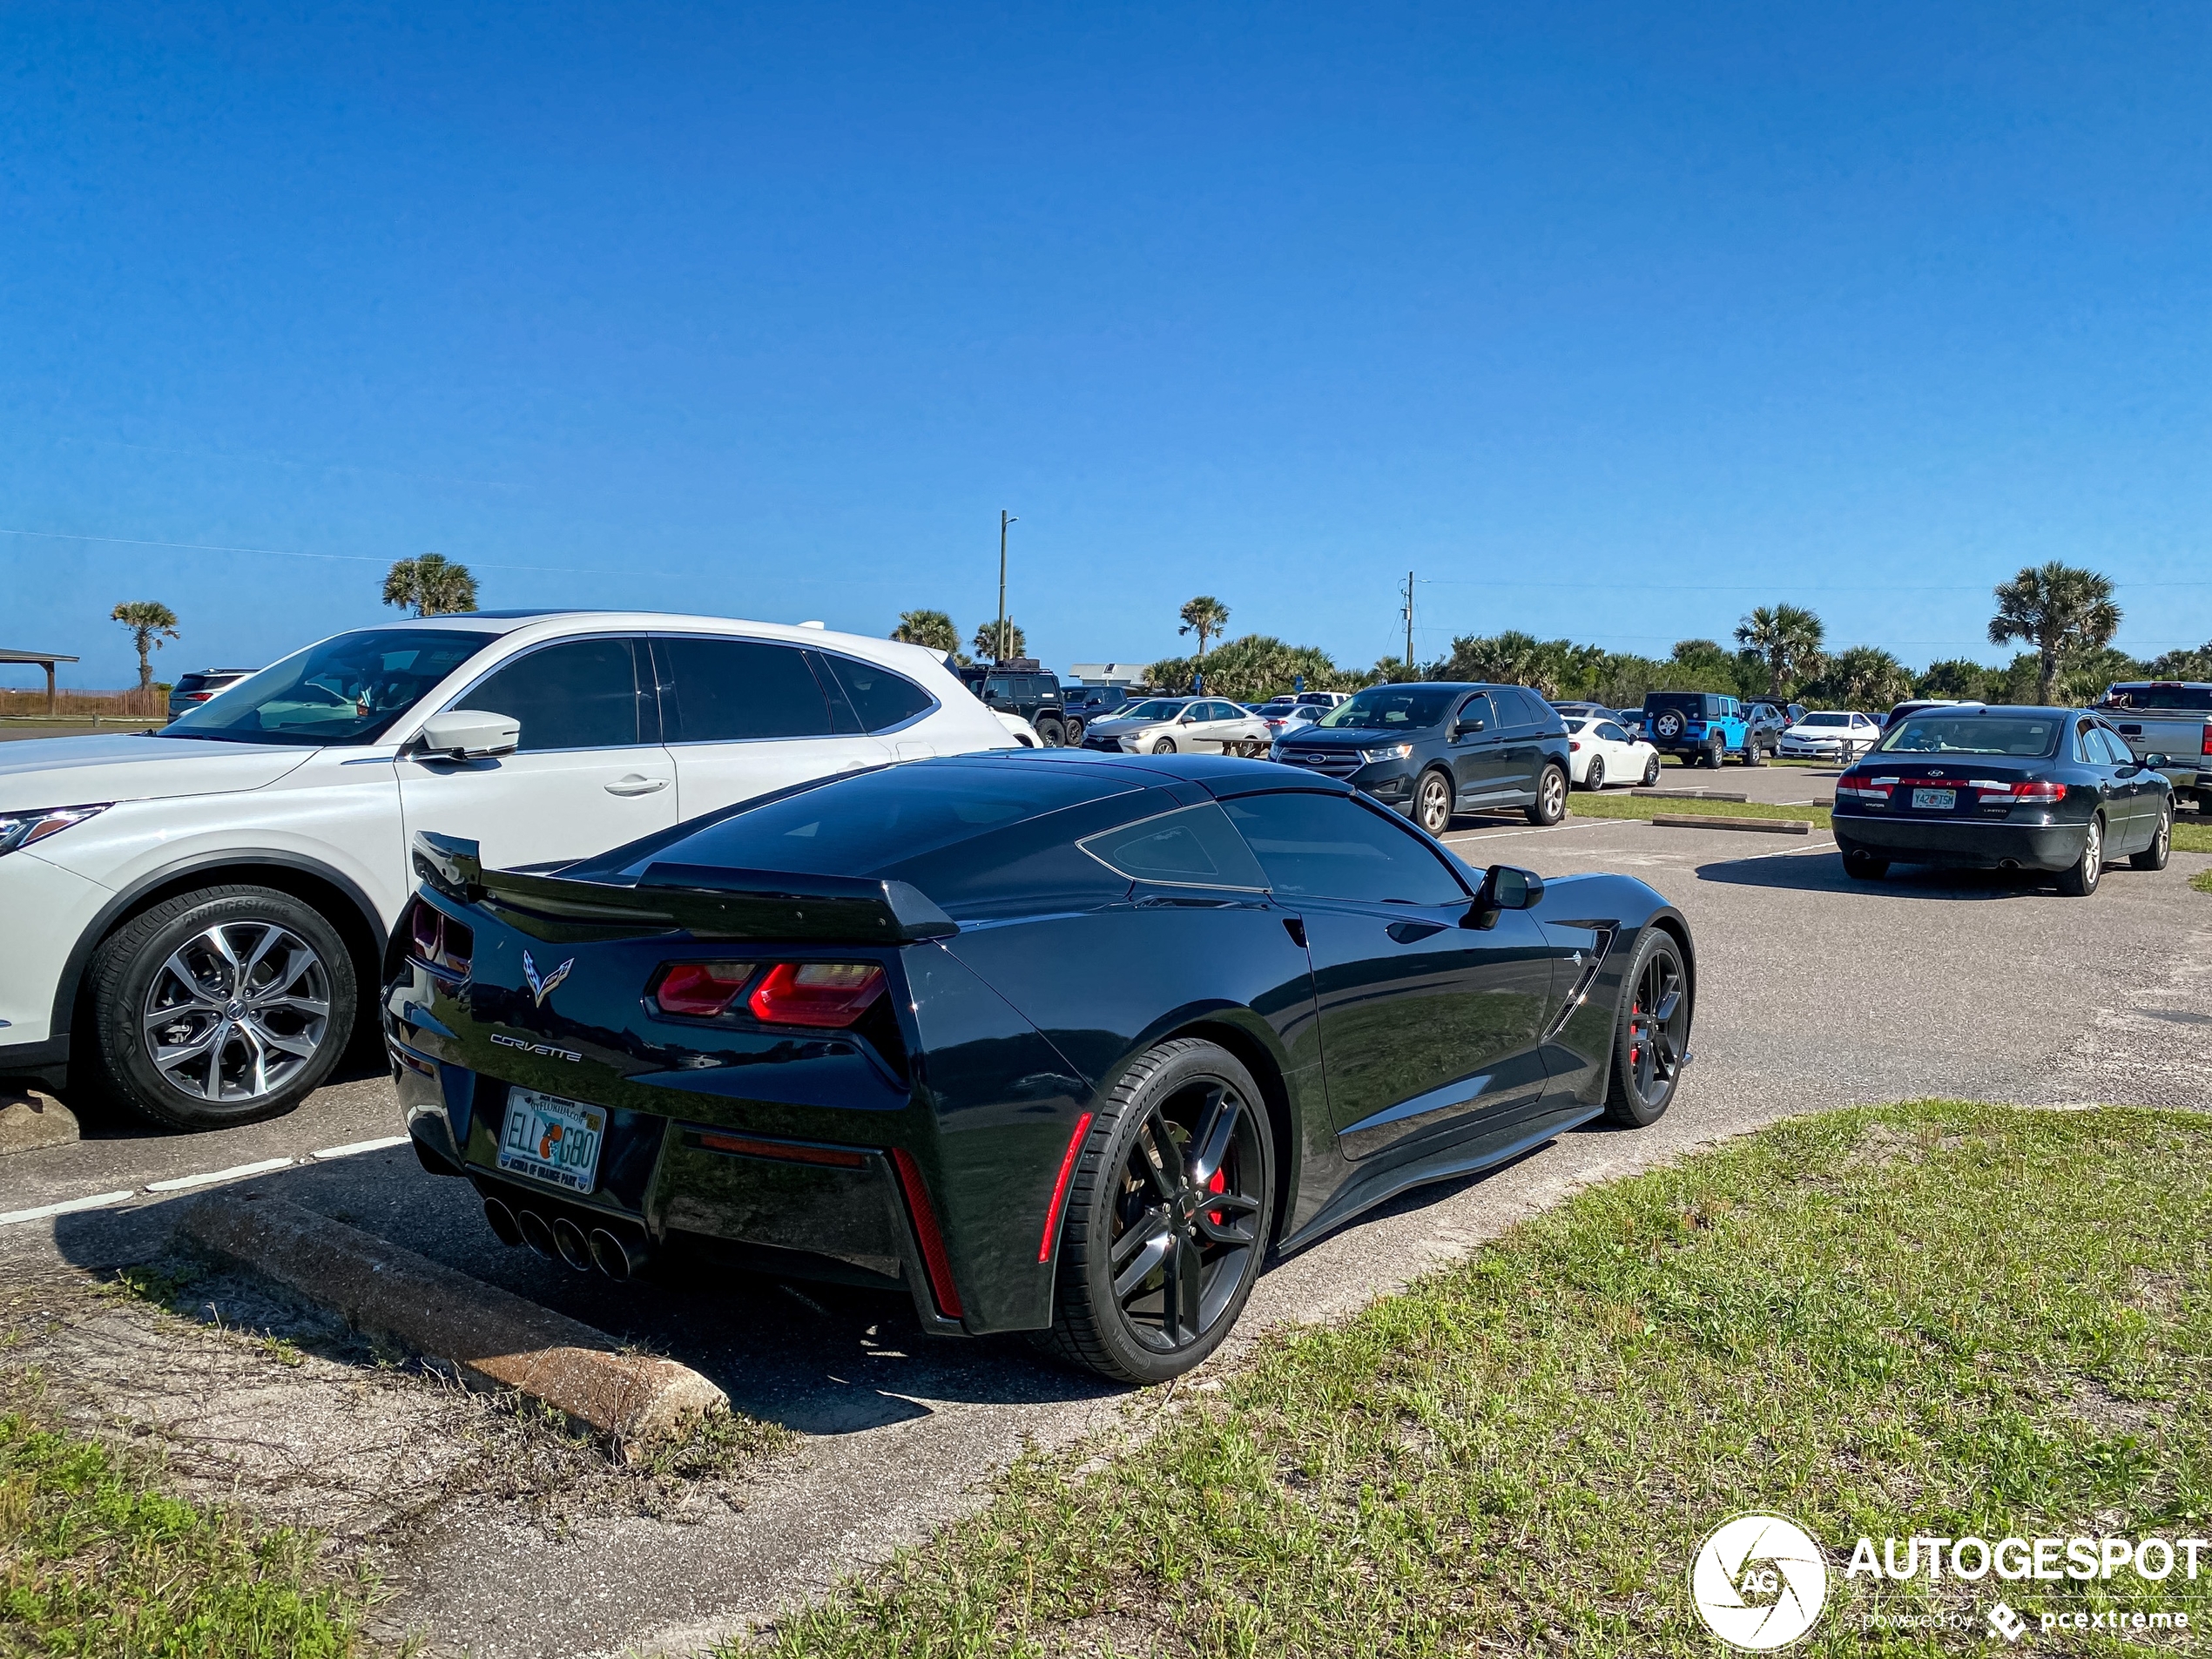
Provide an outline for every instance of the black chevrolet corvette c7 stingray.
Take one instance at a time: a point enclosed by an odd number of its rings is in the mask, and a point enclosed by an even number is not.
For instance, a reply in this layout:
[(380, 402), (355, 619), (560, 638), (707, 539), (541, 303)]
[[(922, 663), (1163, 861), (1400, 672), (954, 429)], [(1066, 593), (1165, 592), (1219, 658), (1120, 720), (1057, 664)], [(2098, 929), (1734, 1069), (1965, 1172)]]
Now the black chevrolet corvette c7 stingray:
[(426, 1168), (471, 1180), (500, 1238), (624, 1276), (658, 1252), (703, 1251), (771, 1273), (906, 1289), (925, 1328), (945, 1333), (1027, 1331), (1065, 1359), (1130, 1382), (1171, 1378), (1202, 1360), (1235, 1321), (1270, 1249), (1295, 1249), (1405, 1188), (1497, 1164), (1598, 1115), (1641, 1126), (1666, 1109), (1686, 1059), (1696, 979), (1688, 926), (1655, 891), (1631, 878), (1471, 869), (1418, 829), (1339, 784), (1259, 761), (1038, 751), (927, 760), (798, 787), (550, 873), (482, 869), (473, 843), (425, 834), (414, 852), (421, 881), (384, 1019), (410, 1132)]

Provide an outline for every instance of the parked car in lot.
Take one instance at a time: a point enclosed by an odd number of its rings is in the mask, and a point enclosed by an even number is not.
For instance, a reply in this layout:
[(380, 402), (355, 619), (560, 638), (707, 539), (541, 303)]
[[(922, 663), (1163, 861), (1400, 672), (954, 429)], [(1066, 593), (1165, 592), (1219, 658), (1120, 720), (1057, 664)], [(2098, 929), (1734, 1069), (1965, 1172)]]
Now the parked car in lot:
[(1112, 714), (1133, 700), (1128, 689), (1121, 686), (1069, 686), (1063, 684), (1061, 688), (1063, 716), (1069, 732), (1065, 741), (1071, 745), (1080, 743), (1083, 728), (1092, 720)]
[(1226, 699), (1168, 698), (1148, 699), (1090, 725), (1082, 747), (1098, 752), (1162, 754), (1211, 752), (1254, 756), (1265, 753), (1271, 737), (1266, 723), (1252, 712)]
[(2200, 812), (2212, 813), (2212, 684), (2142, 681), (2111, 685), (2097, 707), (2140, 760), (2155, 754), (2163, 758), (2160, 767), (2180, 794), (2192, 798)]
[(649, 613), (491, 612), (409, 622), (334, 635), (285, 659), (156, 732), (16, 742), (0, 750), (0, 1072), (105, 1090), (160, 1122), (186, 1130), (234, 1124), (287, 1111), (331, 1071), (381, 975), (388, 938), (410, 893), (407, 838), (422, 827), (471, 837), (502, 866), (572, 860), (749, 797), (837, 772), (910, 758), (1011, 746), (1015, 740), (928, 651), (899, 643), (772, 624)]
[(1025, 1332), (1063, 1360), (1125, 1383), (1160, 1382), (1198, 1365), (1231, 1331), (1271, 1249), (1297, 1249), (1410, 1187), (1501, 1163), (1593, 1117), (1646, 1126), (1667, 1109), (1688, 1058), (1697, 982), (1689, 927), (1656, 892), (1629, 877), (1469, 869), (1433, 840), (1340, 784), (1221, 757), (1107, 757), (1066, 751), (934, 761), (827, 781), (720, 813), (549, 873), (500, 870), (467, 840), (427, 835), (415, 844), (424, 882), (383, 1007), (406, 1125), (425, 1167), (471, 1183), (496, 1238), (620, 1277), (671, 1256), (876, 1286), (907, 1295), (927, 1332)]
[(1894, 861), (2056, 873), (2060, 893), (2082, 897), (2095, 891), (2107, 862), (2125, 855), (2137, 870), (2161, 870), (2168, 862), (2174, 809), (2171, 786), (2161, 773), (2134, 758), (2115, 731), (2092, 711), (2048, 707), (1966, 705), (1924, 711), (1894, 723), (1871, 753), (1848, 768), (1838, 779), (1831, 826), (1848, 873), (1859, 880), (1878, 880)]
[(1267, 725), (1271, 741), (1278, 741), (1285, 736), (1317, 723), (1328, 711), (1325, 707), (1307, 704), (1288, 704), (1269, 703), (1255, 711)]
[(1630, 735), (1606, 714), (1591, 718), (1568, 717), (1566, 721), (1569, 752), (1569, 775), (1571, 783), (1593, 791), (1603, 789), (1608, 783), (1639, 783), (1648, 787), (1658, 782), (1662, 763), (1654, 746)]
[(1459, 683), (1413, 683), (1372, 686), (1358, 693), (1318, 722), (1279, 740), (1270, 752), (1279, 762), (1339, 779), (1412, 818), (1432, 834), (1441, 834), (1456, 812), (1520, 808), (1537, 825), (1555, 824), (1566, 813), (1570, 759), (1566, 728), (1556, 711), (1524, 687)]
[(251, 676), (256, 669), (210, 669), (183, 673), (171, 688), (167, 701), (167, 718), (172, 720), (192, 707), (208, 701), (223, 691)]
[(1747, 741), (1756, 742), (1769, 759), (1778, 753), (1783, 736), (1790, 727), (1805, 717), (1804, 706), (1772, 698), (1747, 699), (1744, 705), (1744, 718), (1748, 728)]
[(1673, 753), (1688, 764), (1718, 768), (1732, 755), (1748, 765), (1763, 765), (1779, 743), (1779, 732), (1761, 730), (1750, 722), (1743, 705), (1735, 697), (1700, 691), (1656, 691), (1647, 693), (1643, 711), (1643, 737), (1662, 753)]
[(1974, 707), (1985, 706), (1978, 701), (1971, 699), (1927, 698), (1912, 698), (1897, 703), (1882, 720), (1884, 731), (1909, 715), (1933, 709)]
[(1062, 689), (1057, 676), (1042, 671), (1034, 660), (1024, 659), (992, 665), (959, 665), (958, 675), (971, 692), (995, 712), (1016, 716), (1028, 723), (1045, 746), (1055, 746), (1080, 741), (1082, 721), (1069, 718), (1063, 707)]
[(1851, 711), (1817, 711), (1808, 712), (1780, 735), (1779, 754), (1785, 759), (1832, 759), (1847, 762), (1871, 749), (1881, 735), (1882, 728), (1871, 717)]

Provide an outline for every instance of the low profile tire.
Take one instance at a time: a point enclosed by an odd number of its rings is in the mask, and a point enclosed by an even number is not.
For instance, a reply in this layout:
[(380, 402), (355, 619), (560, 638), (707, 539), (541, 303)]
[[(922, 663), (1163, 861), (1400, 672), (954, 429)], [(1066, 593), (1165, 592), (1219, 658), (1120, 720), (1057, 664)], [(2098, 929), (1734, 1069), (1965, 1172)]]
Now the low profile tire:
[(1665, 1113), (1675, 1092), (1686, 1054), (1690, 1008), (1689, 978), (1681, 948), (1671, 934), (1656, 926), (1647, 927), (1624, 974), (1616, 1022), (1606, 1110), (1609, 1121), (1628, 1127), (1648, 1127)]
[(1845, 874), (1853, 880), (1872, 881), (1883, 879), (1889, 867), (1888, 861), (1864, 850), (1851, 847), (1843, 851), (1843, 862)]
[(354, 965), (341, 936), (318, 911), (287, 893), (243, 885), (206, 888), (165, 901), (131, 921), (96, 948), (87, 976), (93, 1042), (86, 1045), (98, 1086), (150, 1119), (172, 1128), (195, 1131), (254, 1122), (287, 1113), (328, 1076), (351, 1042), (359, 996)]
[(2149, 846), (2130, 856), (2130, 867), (2137, 871), (2154, 872), (2166, 868), (2170, 851), (2173, 811), (2170, 802), (2161, 805), (2156, 831)]
[(1642, 786), (1649, 788), (1656, 786), (1660, 779), (1662, 770), (1661, 759), (1655, 753), (1648, 763), (1642, 777)]
[(1155, 1046), (1134, 1063), (1103, 1103), (1081, 1149), (1066, 1201), (1056, 1273), (1054, 1325), (1034, 1339), (1059, 1359), (1123, 1383), (1152, 1384), (1173, 1379), (1199, 1365), (1218, 1347), (1244, 1307), (1265, 1256), (1274, 1208), (1272, 1142), (1260, 1092), (1245, 1068), (1230, 1053), (1204, 1040), (1176, 1039)]
[(1043, 746), (1064, 746), (1068, 740), (1066, 729), (1059, 720), (1048, 718), (1036, 722), (1034, 727)]
[(1566, 774), (1557, 765), (1546, 764), (1537, 780), (1536, 801), (1526, 809), (1526, 816), (1532, 824), (1548, 826), (1559, 823), (1566, 814), (1568, 791)]
[(1433, 769), (1423, 773), (1416, 787), (1414, 819), (1421, 828), (1434, 836), (1441, 836), (1450, 826), (1453, 794), (1451, 778), (1440, 770)]
[(2082, 853), (2074, 864), (2059, 873), (2057, 885), (2061, 894), (2072, 897), (2087, 897), (2095, 893), (2101, 880), (2104, 854), (2104, 826), (2101, 818), (2093, 817), (2089, 824)]
[(1588, 764), (1586, 772), (1584, 787), (1592, 792), (1600, 792), (1605, 787), (1605, 769), (1602, 758), (1594, 755)]
[(1151, 752), (1157, 754), (1171, 754), (1177, 752), (1176, 742), (1172, 738), (1162, 737), (1156, 740), (1151, 747)]

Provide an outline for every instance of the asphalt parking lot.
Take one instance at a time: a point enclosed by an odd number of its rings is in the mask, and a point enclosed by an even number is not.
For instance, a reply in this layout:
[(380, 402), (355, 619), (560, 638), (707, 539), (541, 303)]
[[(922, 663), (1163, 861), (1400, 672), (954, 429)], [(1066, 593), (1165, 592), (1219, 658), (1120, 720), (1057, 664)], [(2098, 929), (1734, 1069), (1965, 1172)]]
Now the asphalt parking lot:
[[(2156, 875), (2114, 867), (2094, 898), (2070, 900), (2016, 879), (1905, 871), (1871, 887), (1846, 880), (1825, 833), (1797, 838), (1574, 818), (1551, 830), (1508, 820), (1464, 826), (1450, 838), (1474, 863), (1504, 858), (1547, 875), (1604, 868), (1641, 876), (1680, 906), (1696, 927), (1701, 980), (1690, 1075), (1667, 1119), (1644, 1132), (1587, 1128), (1490, 1177), (1413, 1195), (1268, 1272), (1239, 1331), (1339, 1317), (1574, 1189), (1791, 1113), (1862, 1101), (1957, 1096), (2044, 1105), (2093, 1101), (2212, 1108), (2212, 899), (2187, 887), (2212, 859), (2180, 853)], [(464, 1184), (426, 1178), (403, 1148), (294, 1164), (253, 1179), (260, 1185), (691, 1363), (725, 1388), (738, 1407), (799, 1432), (799, 1448), (770, 1460), (734, 1507), (677, 1524), (630, 1514), (579, 1521), (556, 1540), (494, 1502), (466, 1506), (376, 1562), (398, 1592), (390, 1620), (482, 1656), (688, 1650), (770, 1613), (954, 1514), (1028, 1439), (1050, 1446), (1157, 1409), (1034, 1359), (1020, 1343), (925, 1339), (900, 1305), (866, 1296), (745, 1282), (618, 1287), (495, 1244)], [(95, 1121), (83, 1143), (0, 1159), (0, 1212), (373, 1140), (397, 1130), (388, 1084), (371, 1075), (327, 1087), (287, 1120), (205, 1136), (160, 1136)], [(101, 1270), (152, 1247), (173, 1197), (144, 1194), (132, 1205), (0, 1228), (0, 1264)], [(1665, 786), (1702, 786), (1775, 800), (1825, 800), (1833, 770), (1730, 767), (1719, 773), (1667, 770)]]

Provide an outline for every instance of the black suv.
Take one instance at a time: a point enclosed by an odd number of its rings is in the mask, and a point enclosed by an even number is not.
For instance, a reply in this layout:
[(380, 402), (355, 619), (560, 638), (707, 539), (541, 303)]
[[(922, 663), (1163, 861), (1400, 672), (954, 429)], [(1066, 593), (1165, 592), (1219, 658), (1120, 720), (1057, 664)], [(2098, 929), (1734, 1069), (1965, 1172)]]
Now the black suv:
[(1042, 671), (1035, 659), (1011, 659), (996, 664), (960, 666), (955, 670), (965, 685), (995, 712), (1014, 714), (1028, 722), (1045, 746), (1056, 746), (1080, 742), (1081, 720), (1071, 721), (1063, 707), (1062, 690), (1056, 675)]
[(1063, 720), (1067, 729), (1066, 741), (1071, 745), (1080, 745), (1082, 729), (1091, 721), (1109, 718), (1132, 701), (1130, 690), (1121, 685), (1096, 686), (1062, 686)]
[(1443, 833), (1455, 812), (1520, 808), (1536, 825), (1557, 824), (1566, 813), (1569, 745), (1561, 717), (1533, 691), (1516, 686), (1455, 683), (1413, 683), (1369, 686), (1313, 724), (1296, 728), (1276, 743), (1271, 759), (1343, 779), (1406, 815), (1432, 834)]

